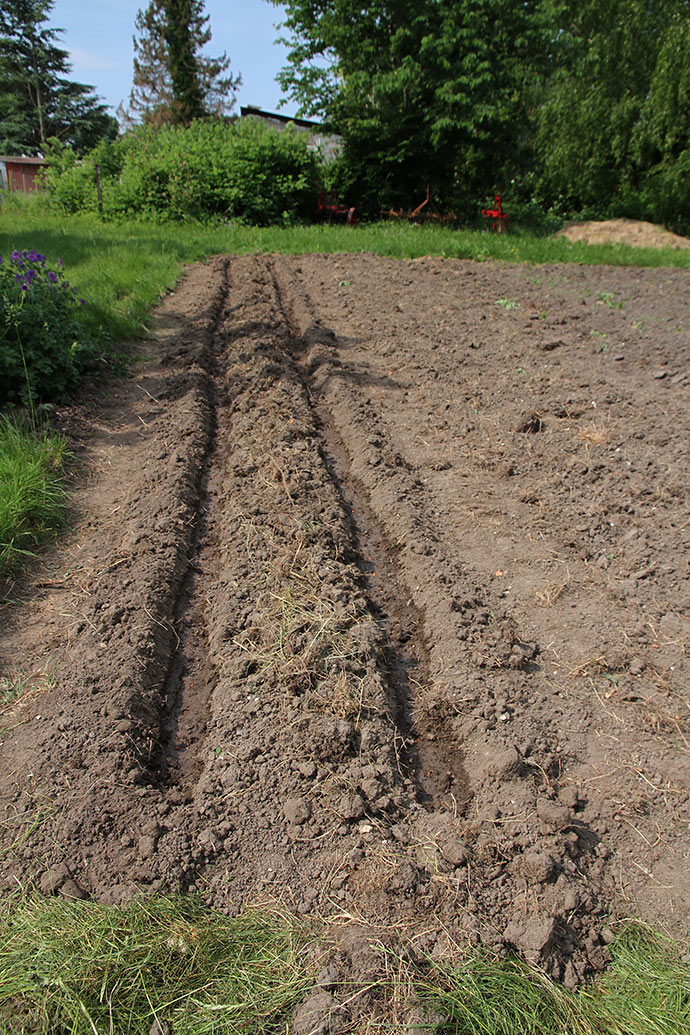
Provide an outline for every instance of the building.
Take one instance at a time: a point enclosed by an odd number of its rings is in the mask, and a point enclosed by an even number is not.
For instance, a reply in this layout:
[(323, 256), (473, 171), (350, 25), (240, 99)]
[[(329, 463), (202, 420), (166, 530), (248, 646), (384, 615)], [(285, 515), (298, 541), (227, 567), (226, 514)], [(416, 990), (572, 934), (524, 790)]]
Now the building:
[(0, 189), (11, 191), (29, 192), (41, 189), (42, 185), (39, 176), (40, 172), (47, 164), (44, 158), (17, 156), (0, 156)]
[(284, 131), (290, 123), (297, 131), (308, 133), (310, 138), (308, 143), (309, 149), (320, 150), (326, 160), (336, 158), (340, 152), (342, 144), (342, 138), (338, 135), (325, 133), (319, 123), (311, 120), (284, 116), (279, 114), (266, 112), (253, 106), (241, 106), (241, 118), (253, 118), (258, 119), (278, 131)]

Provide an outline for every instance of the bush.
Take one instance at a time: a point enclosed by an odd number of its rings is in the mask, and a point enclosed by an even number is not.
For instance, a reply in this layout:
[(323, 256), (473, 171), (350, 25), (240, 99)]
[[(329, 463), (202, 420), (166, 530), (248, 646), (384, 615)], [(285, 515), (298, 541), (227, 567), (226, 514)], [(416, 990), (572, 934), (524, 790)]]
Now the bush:
[(48, 268), (46, 257), (38, 252), (26, 250), (22, 252), (14, 251), (9, 258), (0, 256), (0, 405), (17, 402), (32, 403), (40, 399), (58, 401), (66, 397), (76, 384), (83, 369), (94, 350), (86, 340), (79, 311), (84, 302), (66, 279), (62, 262), (59, 258), (55, 269)]
[(189, 127), (140, 127), (113, 143), (103, 142), (80, 163), (69, 149), (54, 143), (48, 156), (47, 186), (54, 201), (67, 212), (97, 211), (96, 164), (100, 167), (104, 216), (111, 218), (141, 217), (159, 222), (171, 220), (222, 218), (236, 219), (257, 225), (292, 222), (313, 215), (322, 169), (319, 156), (308, 148), (306, 136), (291, 127), (281, 132), (262, 125), (258, 120), (248, 119), (230, 123), (212, 120), (197, 121)]

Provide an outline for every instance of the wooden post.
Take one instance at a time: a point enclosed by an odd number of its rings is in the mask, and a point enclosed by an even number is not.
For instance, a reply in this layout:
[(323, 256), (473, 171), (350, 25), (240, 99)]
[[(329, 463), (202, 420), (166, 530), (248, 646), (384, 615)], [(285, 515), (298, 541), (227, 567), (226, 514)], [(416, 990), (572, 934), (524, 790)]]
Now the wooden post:
[(102, 219), (103, 216), (103, 208), (102, 191), (100, 170), (100, 166), (98, 163), (96, 166), (96, 182), (99, 214)]

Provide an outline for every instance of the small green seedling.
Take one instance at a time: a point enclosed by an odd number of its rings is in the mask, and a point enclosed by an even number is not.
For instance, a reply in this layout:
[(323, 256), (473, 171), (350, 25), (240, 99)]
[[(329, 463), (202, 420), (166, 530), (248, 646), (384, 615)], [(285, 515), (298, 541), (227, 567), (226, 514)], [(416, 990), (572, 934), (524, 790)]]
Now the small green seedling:
[(519, 304), (516, 300), (507, 298), (502, 298), (497, 300), (495, 304), (500, 307), (506, 310), (515, 310), (520, 308)]
[(599, 292), (597, 296), (597, 302), (604, 304), (611, 308), (623, 309), (623, 302), (616, 302), (614, 292)]

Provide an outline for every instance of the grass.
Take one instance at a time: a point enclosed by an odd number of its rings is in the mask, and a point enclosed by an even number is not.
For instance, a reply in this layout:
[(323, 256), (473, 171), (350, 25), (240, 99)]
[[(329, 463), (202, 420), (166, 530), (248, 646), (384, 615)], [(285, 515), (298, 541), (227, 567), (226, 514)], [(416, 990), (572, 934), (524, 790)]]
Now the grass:
[[(314, 955), (316, 932), (304, 922), (281, 913), (254, 909), (232, 919), (205, 907), (198, 898), (158, 897), (118, 907), (17, 893), (0, 905), (0, 1027), (5, 1035), (149, 1035), (155, 1022), (177, 1035), (285, 1034), (291, 1009), (305, 998), (315, 981), (307, 960), (323, 958), (321, 951)], [(500, 960), (477, 951), (462, 964), (420, 963), (411, 968), (388, 949), (382, 956), (395, 966), (382, 967), (376, 1002), (392, 1006), (388, 1022), (380, 1016), (372, 1029), (362, 1018), (355, 1030), (405, 1032), (406, 1003), (411, 992), (445, 1019), (438, 1035), (681, 1035), (690, 1029), (690, 972), (672, 941), (640, 924), (625, 927), (613, 945), (613, 965), (606, 974), (573, 993), (522, 961)], [(341, 998), (357, 999), (357, 988), (347, 987)]]
[(541, 237), (517, 231), (507, 236), (486, 231), (384, 222), (351, 227), (322, 225), (260, 228), (234, 223), (207, 225), (190, 223), (158, 225), (144, 222), (102, 223), (92, 216), (67, 216), (52, 209), (46, 196), (6, 195), (0, 207), (0, 255), (15, 249), (36, 248), (52, 258), (62, 257), (70, 277), (88, 303), (86, 315), (99, 339), (113, 342), (143, 333), (149, 319), (151, 307), (178, 280), (182, 266), (218, 253), (303, 253), (370, 252), (399, 259), (433, 256), (464, 259), (536, 263), (570, 263), (690, 267), (690, 250), (643, 249), (620, 245), (587, 245), (562, 238)]
[(32, 553), (37, 545), (66, 523), (65, 501), (66, 495), (63, 485), (63, 468), (65, 456), (65, 442), (62, 437), (34, 424), (24, 424), (7, 416), (0, 416), (0, 573), (15, 568), (21, 560)]
[(269, 913), (247, 912), (233, 919), (207, 909), (196, 898), (160, 898), (133, 902), (124, 908), (29, 895), (5, 900), (0, 913), (0, 1029), (7, 1035), (106, 1035), (149, 1035), (155, 1022), (179, 1035), (228, 1035), (285, 1031), (287, 1014), (314, 980), (303, 963), (307, 928), (298, 929), (287, 917)]
[(613, 946), (613, 965), (605, 975), (577, 992), (570, 991), (519, 960), (501, 961), (487, 955), (477, 954), (462, 968), (434, 967), (429, 978), (419, 984), (418, 993), (449, 1019), (443, 1035), (614, 1035), (682, 1035), (690, 1030), (690, 968), (682, 961), (677, 947), (672, 941), (642, 924), (630, 924), (620, 934)]

